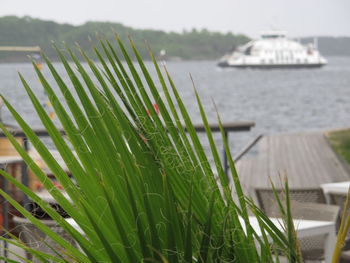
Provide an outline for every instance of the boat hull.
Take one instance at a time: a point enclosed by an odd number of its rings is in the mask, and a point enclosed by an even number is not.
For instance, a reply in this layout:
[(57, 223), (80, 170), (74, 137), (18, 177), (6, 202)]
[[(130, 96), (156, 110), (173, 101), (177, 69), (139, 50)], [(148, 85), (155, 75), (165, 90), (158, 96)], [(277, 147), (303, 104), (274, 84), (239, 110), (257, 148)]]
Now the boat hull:
[(318, 64), (262, 64), (258, 65), (256, 64), (232, 65), (231, 63), (231, 65), (225, 62), (221, 62), (217, 64), (219, 67), (236, 68), (246, 68), (265, 69), (282, 69), (309, 68), (319, 68), (324, 66), (326, 65), (322, 63)]
[(323, 57), (322, 57), (317, 48), (317, 43), (315, 40), (314, 44), (303, 45), (299, 42), (286, 38), (286, 33), (283, 31), (267, 31), (262, 33), (261, 38), (256, 40), (253, 40), (243, 45), (236, 48), (232, 51), (224, 55), (218, 62), (218, 66), (223, 67), (246, 68), (270, 69), (277, 68), (285, 69), (293, 68), (319, 68), (327, 64), (327, 60)]

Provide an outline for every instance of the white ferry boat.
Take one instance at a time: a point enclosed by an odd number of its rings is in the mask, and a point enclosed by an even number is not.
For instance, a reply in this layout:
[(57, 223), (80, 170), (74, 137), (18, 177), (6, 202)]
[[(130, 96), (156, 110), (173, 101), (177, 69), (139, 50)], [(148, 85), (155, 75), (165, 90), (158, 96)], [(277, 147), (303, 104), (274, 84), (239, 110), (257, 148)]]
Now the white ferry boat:
[(245, 68), (249, 67), (256, 68), (294, 68), (317, 67), (321, 67), (328, 63), (324, 57), (322, 57), (317, 49), (317, 44), (309, 44), (306, 46), (296, 41), (292, 40), (286, 38), (286, 31), (267, 31), (262, 33), (260, 39), (251, 41), (244, 45), (237, 48), (231, 53), (227, 54), (219, 60), (218, 66), (225, 67), (234, 67)]

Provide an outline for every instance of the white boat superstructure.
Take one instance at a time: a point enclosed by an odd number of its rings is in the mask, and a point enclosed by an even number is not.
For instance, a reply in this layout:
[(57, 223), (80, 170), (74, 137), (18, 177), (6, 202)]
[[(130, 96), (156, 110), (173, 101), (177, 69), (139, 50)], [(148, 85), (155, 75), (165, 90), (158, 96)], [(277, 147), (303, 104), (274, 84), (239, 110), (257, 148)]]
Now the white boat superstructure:
[(274, 67), (278, 68), (285, 67), (320, 67), (328, 63), (324, 57), (322, 57), (317, 49), (317, 43), (309, 44), (306, 46), (296, 41), (286, 38), (286, 32), (282, 31), (266, 31), (261, 34), (261, 38), (257, 40), (253, 40), (244, 45), (237, 48), (231, 53), (226, 55), (219, 61), (218, 65), (224, 67), (250, 67), (269, 68)]

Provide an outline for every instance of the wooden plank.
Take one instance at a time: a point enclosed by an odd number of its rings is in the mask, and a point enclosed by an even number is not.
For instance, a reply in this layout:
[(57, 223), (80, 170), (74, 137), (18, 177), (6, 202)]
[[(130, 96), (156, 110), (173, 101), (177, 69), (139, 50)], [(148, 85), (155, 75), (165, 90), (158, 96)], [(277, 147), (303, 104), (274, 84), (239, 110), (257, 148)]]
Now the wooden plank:
[[(268, 154), (269, 170), (269, 174), (265, 177), (270, 177), (274, 184), (279, 187), (281, 182), (280, 178), (281, 179), (280, 175), (284, 172), (283, 159), (282, 159), (279, 151), (281, 146), (280, 147), (280, 143), (279, 136), (270, 136), (269, 139), (269, 150)], [(263, 187), (271, 187), (270, 182), (266, 182)]]
[(254, 159), (249, 159), (248, 164), (249, 165), (247, 171), (246, 176), (248, 180), (246, 184), (244, 184), (245, 190), (246, 188), (246, 193), (251, 197), (255, 198), (254, 188), (252, 186), (252, 182), (256, 179), (254, 175), (254, 170), (256, 162), (255, 163)]
[(321, 183), (324, 182), (328, 182), (332, 179), (331, 178), (328, 171), (327, 170), (329, 165), (328, 162), (327, 158), (325, 158), (324, 153), (325, 149), (322, 144), (322, 141), (319, 136), (315, 134), (313, 137), (309, 136), (304, 138), (304, 140), (308, 140), (308, 146), (307, 150), (310, 152), (310, 156), (314, 158), (310, 160), (313, 161), (313, 172), (319, 176), (314, 176), (313, 180)]
[(301, 133), (297, 134), (291, 134), (268, 136), (261, 139), (258, 144), (258, 155), (253, 160), (240, 160), (238, 173), (243, 172), (239, 175), (246, 191), (251, 194), (255, 187), (270, 187), (269, 177), (278, 187), (281, 181), (280, 174), (286, 173), (288, 177), (290, 187), (294, 188), (313, 187), (318, 187), (324, 183), (343, 181), (350, 180), (349, 171), (344, 166), (332, 149), (322, 133)]
[(326, 140), (323, 134), (318, 134), (313, 136), (313, 138), (309, 140), (313, 145), (309, 148), (313, 150), (315, 154), (315, 158), (318, 162), (317, 164), (318, 168), (318, 172), (323, 176), (324, 180), (331, 182), (345, 180), (349, 179), (348, 173)]
[[(295, 169), (293, 176), (293, 177), (298, 179), (298, 182), (295, 183), (296, 187), (302, 185), (307, 185), (311, 187), (318, 187), (317, 182), (314, 181), (316, 180), (311, 180), (311, 183), (308, 175), (311, 174), (315, 171), (312, 160), (309, 159), (313, 157), (308, 153), (307, 148), (308, 150), (307, 140), (305, 141), (303, 136), (299, 134), (295, 136), (295, 140), (294, 144), (293, 151), (291, 154), (291, 158), (293, 158), (293, 156), (296, 161), (296, 165), (291, 164)], [(294, 180), (292, 180), (292, 185), (294, 188)]]
[(322, 169), (320, 172), (320, 168), (317, 151), (315, 153), (314, 147), (311, 142), (312, 142), (313, 138), (306, 135), (303, 136), (300, 136), (300, 143), (301, 141), (303, 147), (301, 151), (301, 154), (303, 154), (303, 158), (306, 162), (307, 163), (302, 166), (306, 169), (305, 167), (309, 167), (308, 171), (309, 173), (307, 174), (301, 173), (300, 176), (304, 176), (308, 177), (308, 174), (318, 173), (317, 174), (317, 178), (315, 175), (314, 178), (310, 178), (311, 184), (310, 186), (315, 186), (314, 184), (318, 182), (319, 181), (325, 181)]
[(269, 144), (270, 139), (269, 137), (265, 137), (260, 141), (259, 146), (259, 150), (258, 155), (256, 158), (257, 165), (256, 165), (254, 171), (253, 169), (254, 174), (259, 174), (259, 178), (257, 178), (253, 174), (254, 179), (257, 180), (257, 183), (262, 186), (266, 184), (266, 182), (268, 179), (267, 175), (271, 174), (270, 173), (270, 169), (269, 152), (270, 149)]
[[(255, 122), (230, 122), (226, 123), (223, 123), (223, 127), (225, 131), (230, 132), (244, 131), (248, 131), (253, 127), (255, 126)], [(221, 130), (220, 129), (219, 125), (215, 123), (216, 124), (209, 124), (210, 128), (212, 132), (218, 132)], [(194, 127), (196, 131), (201, 132), (205, 132), (205, 126), (204, 128), (203, 124), (195, 124)]]
[[(284, 137), (282, 136), (283, 141), (282, 142), (284, 146), (285, 149), (280, 152), (280, 156), (284, 157), (285, 170), (285, 174), (282, 176), (287, 176), (288, 180), (290, 178), (293, 180), (289, 180), (290, 184), (291, 188), (295, 184), (299, 185), (303, 183), (302, 182), (303, 177), (298, 175), (300, 174), (299, 170), (301, 166), (302, 168), (302, 159), (300, 159), (298, 154), (297, 153), (297, 148), (298, 144), (297, 142), (292, 140), (288, 137)], [(295, 161), (295, 162), (294, 166), (290, 161), (293, 157)]]
[(338, 157), (331, 147), (325, 136), (323, 134), (322, 139), (323, 141), (326, 149), (328, 150), (323, 152), (325, 153), (324, 154), (327, 158), (330, 164), (330, 166), (332, 165), (338, 172), (332, 175), (336, 181), (343, 181), (345, 178), (348, 179), (349, 172), (348, 167), (343, 166), (346, 165), (348, 166), (348, 164), (343, 163)]
[[(252, 175), (255, 174), (252, 172), (256, 164), (256, 163), (255, 159), (250, 159), (244, 158), (246, 159), (242, 159), (236, 163), (236, 167), (238, 175), (240, 179), (241, 185), (243, 190), (245, 194), (251, 195), (253, 189), (251, 189), (251, 179), (254, 179)], [(235, 193), (235, 189), (233, 186), (233, 190)]]
[[(0, 138), (0, 156), (10, 156), (8, 155), (15, 156), (19, 156), (18, 152), (17, 151), (12, 144), (7, 138)], [(21, 144), (23, 144), (23, 139), (21, 138), (16, 138), (17, 142)]]
[(0, 156), (0, 165), (5, 165), (17, 163), (22, 163), (23, 161), (23, 159), (19, 156), (14, 156), (10, 155), (12, 156)]

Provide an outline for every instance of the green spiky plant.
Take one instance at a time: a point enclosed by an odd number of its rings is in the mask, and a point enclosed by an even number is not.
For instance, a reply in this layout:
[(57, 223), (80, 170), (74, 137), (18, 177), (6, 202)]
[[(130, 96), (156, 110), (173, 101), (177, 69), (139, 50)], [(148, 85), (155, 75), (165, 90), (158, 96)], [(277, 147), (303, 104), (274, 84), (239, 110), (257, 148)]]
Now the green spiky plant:
[(341, 258), (341, 254), (343, 250), (344, 244), (346, 243), (347, 235), (349, 231), (350, 227), (350, 212), (349, 207), (350, 189), (347, 194), (346, 199), (342, 208), (341, 217), (341, 221), (340, 226), (338, 232), (337, 239), (332, 259), (332, 263), (337, 263), (339, 262)]
[[(47, 57), (43, 57), (64, 99), (64, 104), (34, 62), (34, 68), (65, 132), (66, 140), (47, 114), (38, 99), (22, 76), (21, 80), (42, 122), (76, 182), (74, 183), (29, 126), (4, 97), (4, 102), (39, 154), (69, 196), (65, 198), (2, 124), (1, 128), (30, 168), (63, 209), (77, 222), (84, 233), (79, 232), (33, 192), (2, 170), (2, 176), (17, 187), (35, 202), (73, 238), (80, 248), (76, 248), (33, 216), (1, 189), (0, 194), (60, 247), (49, 253), (38, 251), (15, 239), (12, 243), (24, 249), (42, 262), (131, 262), (269, 262), (278, 261), (278, 253), (273, 253), (271, 243), (281, 251), (285, 251), (290, 262), (301, 262), (301, 258), (294, 248), (294, 241), (281, 231), (244, 195), (222, 127), (220, 117), (218, 120), (230, 168), (231, 185), (227, 178), (202, 105), (196, 90), (194, 90), (216, 169), (212, 169), (183, 102), (167, 70), (159, 67), (152, 53), (150, 53), (158, 78), (159, 88), (154, 82), (132, 41), (131, 45), (137, 62), (132, 61), (123, 44), (117, 36), (115, 48), (109, 41), (101, 41), (101, 50), (94, 48), (100, 63), (100, 69), (81, 49), (79, 54), (84, 57), (91, 73), (80, 63), (73, 51), (68, 48), (63, 51), (56, 47), (57, 52), (70, 79), (69, 83), (64, 81)], [(249, 213), (254, 213), (261, 227), (262, 234), (258, 235), (251, 226), (249, 220)], [(159, 89), (165, 94), (165, 99), (160, 98)], [(67, 54), (74, 64), (67, 63)], [(155, 102), (159, 108), (159, 115), (154, 107)]]

